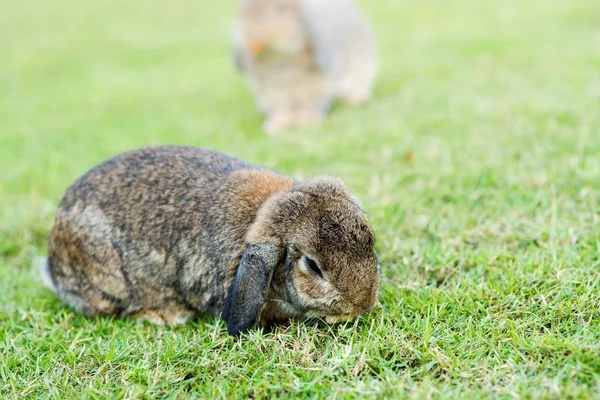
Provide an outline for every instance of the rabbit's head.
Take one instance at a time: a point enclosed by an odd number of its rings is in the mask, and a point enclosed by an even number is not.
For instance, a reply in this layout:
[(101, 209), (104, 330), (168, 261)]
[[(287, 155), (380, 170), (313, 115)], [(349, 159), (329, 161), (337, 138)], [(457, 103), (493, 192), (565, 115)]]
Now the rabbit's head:
[(272, 53), (295, 53), (306, 47), (307, 41), (301, 18), (301, 0), (241, 0), (241, 13), (240, 20), (248, 51), (257, 56)]
[(229, 291), (225, 311), (229, 332), (235, 335), (248, 329), (256, 323), (267, 305), (270, 312), (281, 317), (309, 318), (314, 317), (325, 318), (329, 323), (352, 319), (370, 310), (377, 301), (380, 278), (379, 266), (374, 248), (375, 238), (367, 216), (358, 203), (340, 180), (328, 177), (319, 177), (305, 183), (296, 185), (292, 190), (278, 193), (267, 200), (259, 210), (257, 216), (246, 237), (248, 245)]

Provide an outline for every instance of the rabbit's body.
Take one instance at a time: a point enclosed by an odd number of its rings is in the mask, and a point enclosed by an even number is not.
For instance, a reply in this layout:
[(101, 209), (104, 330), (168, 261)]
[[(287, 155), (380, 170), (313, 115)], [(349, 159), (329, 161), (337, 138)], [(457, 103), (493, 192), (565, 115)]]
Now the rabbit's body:
[[(265, 323), (305, 315), (304, 306), (299, 307), (292, 305), (300, 302), (292, 292), (283, 267), (276, 268), (290, 252), (281, 248), (283, 229), (272, 230), (285, 222), (277, 221), (262, 225), (269, 218), (288, 218), (267, 204), (277, 203), (299, 184), (294, 180), (210, 150), (174, 146), (151, 148), (123, 154), (101, 164), (76, 181), (68, 190), (60, 205), (50, 239), (48, 261), (44, 273), (46, 282), (60, 298), (82, 314), (90, 316), (115, 315), (131, 315), (160, 324), (181, 324), (194, 315), (210, 314), (217, 317), (225, 313), (232, 333), (237, 334), (258, 322)], [(370, 264), (364, 273), (372, 277), (363, 297), (362, 313), (371, 307), (376, 295), (378, 280), (374, 281), (373, 268)], [(349, 314), (347, 309), (322, 315)], [(245, 290), (250, 290), (255, 298), (247, 298)], [(260, 272), (243, 273), (254, 268)]]
[(341, 100), (351, 104), (361, 103), (371, 96), (377, 69), (375, 43), (369, 27), (352, 0), (242, 0), (242, 12), (234, 33), (234, 53), (237, 66), (246, 72), (253, 93), (261, 111), (267, 115), (265, 130), (269, 132), (277, 132), (289, 126), (319, 123), (333, 101)]
[[(174, 314), (185, 311), (201, 311), (218, 316), (222, 310), (227, 286), (235, 272), (235, 256), (241, 256), (247, 226), (252, 223), (253, 213), (240, 213), (244, 208), (230, 209), (227, 215), (223, 213), (244, 188), (251, 188), (255, 180), (268, 179), (271, 190), (285, 190), (293, 184), (287, 179), (218, 153), (186, 148), (164, 148), (159, 151), (149, 150), (126, 154), (104, 163), (76, 182), (67, 192), (61, 204), (50, 242), (49, 266), (55, 280), (58, 293), (70, 293), (71, 305), (86, 315), (164, 311)], [(258, 190), (244, 200), (256, 201), (255, 208), (270, 194)], [(73, 289), (81, 299), (74, 298)], [(166, 304), (170, 310), (162, 310)]]

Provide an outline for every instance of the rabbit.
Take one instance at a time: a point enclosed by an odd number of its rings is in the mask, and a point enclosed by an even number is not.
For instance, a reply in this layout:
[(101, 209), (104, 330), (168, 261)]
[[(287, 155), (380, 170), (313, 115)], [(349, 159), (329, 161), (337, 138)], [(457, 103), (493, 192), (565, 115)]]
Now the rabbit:
[(233, 41), (233, 55), (235, 66), (247, 75), (251, 89), (262, 113), (267, 114), (263, 128), (267, 133), (274, 134), (294, 125), (319, 125), (333, 102), (339, 100), (349, 104), (356, 105), (368, 100), (371, 96), (377, 71), (376, 48), (374, 37), (370, 27), (352, 0), (240, 0), (241, 12), (234, 26)]
[(85, 316), (117, 316), (147, 320), (158, 325), (180, 325), (199, 315), (225, 319), (229, 334), (237, 336), (255, 327), (268, 327), (294, 319), (322, 318), (331, 323), (353, 319), (370, 310), (377, 301), (380, 281), (380, 268), (374, 248), (375, 237), (367, 215), (341, 180), (325, 175), (301, 182), (212, 150), (179, 146), (163, 146), (142, 149), (121, 154), (98, 165), (70, 186), (61, 202), (50, 234), (48, 256), (41, 268), (42, 280), (60, 299)]

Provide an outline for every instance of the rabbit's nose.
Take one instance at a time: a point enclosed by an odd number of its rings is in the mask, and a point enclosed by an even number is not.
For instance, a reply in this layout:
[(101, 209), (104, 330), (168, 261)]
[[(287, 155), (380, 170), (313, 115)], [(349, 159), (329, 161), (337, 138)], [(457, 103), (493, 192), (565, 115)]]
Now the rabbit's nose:
[(359, 315), (365, 313), (373, 308), (377, 302), (379, 289), (379, 279), (376, 279), (369, 288), (365, 290), (353, 300), (353, 305), (355, 306), (356, 314)]
[(264, 47), (263, 43), (259, 42), (254, 42), (250, 44), (249, 49), (252, 54), (258, 54), (263, 51)]

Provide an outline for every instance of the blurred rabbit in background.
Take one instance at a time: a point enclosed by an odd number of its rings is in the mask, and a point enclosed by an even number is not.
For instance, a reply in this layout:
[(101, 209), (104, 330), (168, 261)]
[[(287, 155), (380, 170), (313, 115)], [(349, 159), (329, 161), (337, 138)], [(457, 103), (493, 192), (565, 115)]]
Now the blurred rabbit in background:
[(365, 101), (371, 96), (377, 69), (375, 40), (368, 24), (352, 0), (240, 0), (241, 12), (235, 27), (233, 49), (235, 63), (238, 69), (245, 72), (259, 108), (267, 116), (263, 128), (268, 133), (276, 133), (295, 125), (319, 125), (333, 101), (338, 100), (354, 105)]

